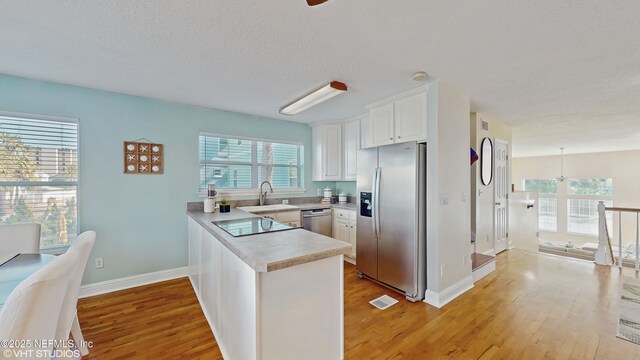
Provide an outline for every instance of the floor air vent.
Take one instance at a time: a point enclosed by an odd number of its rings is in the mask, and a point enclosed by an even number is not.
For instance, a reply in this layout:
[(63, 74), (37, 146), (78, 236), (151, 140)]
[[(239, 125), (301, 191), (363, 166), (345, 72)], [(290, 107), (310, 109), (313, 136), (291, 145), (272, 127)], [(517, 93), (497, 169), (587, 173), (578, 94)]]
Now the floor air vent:
[(383, 295), (369, 302), (371, 304), (379, 309), (384, 310), (393, 305), (397, 303), (398, 301), (391, 297), (387, 295)]

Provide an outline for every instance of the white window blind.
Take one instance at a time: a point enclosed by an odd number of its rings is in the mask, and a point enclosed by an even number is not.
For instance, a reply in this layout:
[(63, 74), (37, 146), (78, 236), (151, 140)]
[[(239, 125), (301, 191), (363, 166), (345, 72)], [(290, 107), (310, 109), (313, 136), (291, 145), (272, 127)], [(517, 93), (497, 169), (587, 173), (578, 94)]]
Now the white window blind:
[(208, 184), (216, 184), (218, 188), (223, 190), (244, 189), (257, 189), (262, 181), (269, 181), (275, 189), (301, 190), (304, 186), (304, 146), (300, 143), (290, 143), (278, 142), (256, 139), (228, 137), (201, 133), (199, 136), (200, 190), (204, 191)]
[(63, 246), (73, 241), (77, 235), (78, 141), (78, 126), (77, 122), (0, 115), (0, 224), (41, 223), (41, 248)]

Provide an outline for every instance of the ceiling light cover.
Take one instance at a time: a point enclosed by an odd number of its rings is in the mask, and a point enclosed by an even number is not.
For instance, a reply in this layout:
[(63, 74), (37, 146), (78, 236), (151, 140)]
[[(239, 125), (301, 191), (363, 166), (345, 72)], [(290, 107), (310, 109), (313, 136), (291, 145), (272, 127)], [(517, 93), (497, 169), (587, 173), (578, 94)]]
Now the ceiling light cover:
[(332, 81), (332, 82), (291, 103), (280, 109), (280, 114), (293, 115), (305, 110), (320, 103), (347, 91), (347, 86), (343, 83), (336, 81)]

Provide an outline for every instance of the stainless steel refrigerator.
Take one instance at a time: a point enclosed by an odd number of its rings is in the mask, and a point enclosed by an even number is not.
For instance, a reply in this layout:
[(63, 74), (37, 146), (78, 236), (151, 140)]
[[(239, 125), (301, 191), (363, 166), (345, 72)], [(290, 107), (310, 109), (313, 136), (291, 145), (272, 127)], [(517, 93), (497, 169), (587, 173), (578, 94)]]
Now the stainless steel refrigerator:
[(356, 257), (358, 276), (368, 278), (404, 294), (409, 301), (423, 300), (426, 282), (426, 144), (404, 143), (359, 150), (357, 154), (357, 189), (358, 203)]

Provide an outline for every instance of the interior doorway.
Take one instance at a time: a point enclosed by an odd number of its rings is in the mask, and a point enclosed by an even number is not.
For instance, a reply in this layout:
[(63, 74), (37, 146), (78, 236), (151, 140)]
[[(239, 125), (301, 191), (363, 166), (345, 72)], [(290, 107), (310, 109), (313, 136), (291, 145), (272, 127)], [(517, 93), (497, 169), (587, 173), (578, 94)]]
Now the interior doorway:
[(508, 248), (508, 208), (510, 184), (508, 165), (509, 143), (495, 138), (494, 162), (495, 166), (494, 197), (494, 225), (494, 250), (496, 254), (500, 253)]

